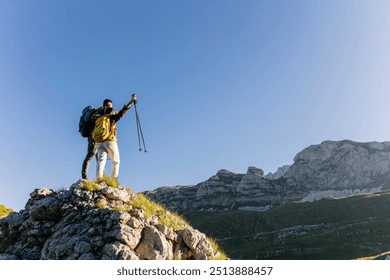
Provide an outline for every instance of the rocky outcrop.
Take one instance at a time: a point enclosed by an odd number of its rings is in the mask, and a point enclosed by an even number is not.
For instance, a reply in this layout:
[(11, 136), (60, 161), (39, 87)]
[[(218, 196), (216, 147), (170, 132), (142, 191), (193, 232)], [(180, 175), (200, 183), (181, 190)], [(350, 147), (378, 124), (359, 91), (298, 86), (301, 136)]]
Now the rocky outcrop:
[(127, 188), (113, 188), (101, 182), (97, 191), (89, 191), (85, 189), (86, 181), (80, 180), (68, 189), (57, 192), (46, 188), (38, 189), (32, 192), (25, 208), (19, 212), (14, 212), (0, 220), (0, 259), (55, 260), (93, 260), (97, 259), (108, 260), (128, 260), (151, 259), (155, 260), (176, 259), (213, 259), (221, 257), (220, 253), (213, 248), (207, 237), (187, 224), (181, 228), (175, 228), (171, 225), (163, 224), (160, 218), (168, 213), (150, 215), (141, 207), (136, 208), (133, 202), (136, 198)]
[(338, 197), (384, 190), (390, 188), (390, 142), (380, 142), (361, 143), (345, 140), (343, 141), (326, 141), (318, 145), (312, 145), (297, 154), (292, 165), (279, 168), (276, 173), (264, 176), (263, 170), (250, 166), (245, 174), (238, 174), (225, 170), (221, 170), (207, 180), (194, 186), (181, 186), (172, 188), (166, 187), (144, 193), (151, 198), (181, 213), (197, 211), (239, 209), (261, 211), (266, 210), (273, 206), (292, 201), (312, 201), (327, 197)]

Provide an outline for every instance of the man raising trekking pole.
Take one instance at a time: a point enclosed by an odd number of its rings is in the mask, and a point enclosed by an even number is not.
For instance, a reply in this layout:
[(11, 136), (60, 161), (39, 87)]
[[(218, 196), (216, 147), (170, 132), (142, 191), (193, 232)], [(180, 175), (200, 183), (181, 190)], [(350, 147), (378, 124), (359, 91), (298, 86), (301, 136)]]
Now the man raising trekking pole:
[(129, 103), (125, 104), (123, 108), (117, 113), (116, 113), (112, 107), (109, 107), (104, 110), (104, 114), (96, 120), (95, 127), (92, 133), (92, 137), (97, 143), (97, 153), (98, 157), (96, 171), (96, 175), (97, 179), (102, 179), (108, 155), (112, 161), (112, 169), (111, 176), (118, 179), (119, 171), (120, 158), (116, 135), (117, 129), (116, 124), (126, 113), (130, 108), (133, 103), (135, 104), (137, 99), (135, 93), (131, 99)]

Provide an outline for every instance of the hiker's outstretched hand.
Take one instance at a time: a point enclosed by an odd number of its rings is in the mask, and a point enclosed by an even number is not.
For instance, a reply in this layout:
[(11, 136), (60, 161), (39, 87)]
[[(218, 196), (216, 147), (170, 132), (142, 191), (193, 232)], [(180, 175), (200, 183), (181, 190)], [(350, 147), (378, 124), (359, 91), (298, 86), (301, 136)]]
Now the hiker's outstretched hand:
[(137, 100), (136, 94), (133, 94), (132, 97), (131, 102), (135, 104), (136, 104)]

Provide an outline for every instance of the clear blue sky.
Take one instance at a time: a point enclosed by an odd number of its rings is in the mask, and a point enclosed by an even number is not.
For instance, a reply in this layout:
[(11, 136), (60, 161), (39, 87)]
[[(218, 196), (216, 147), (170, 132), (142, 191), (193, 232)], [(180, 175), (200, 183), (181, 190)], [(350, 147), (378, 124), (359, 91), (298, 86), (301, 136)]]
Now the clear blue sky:
[[(256, 166), (268, 173), (285, 164), (291, 164), (296, 153), (308, 146), (325, 140), (390, 141), (390, 1), (318, 1), (186, 0), (142, 1), (0, 0), (0, 95), (4, 106), (0, 120), (1, 134), (0, 203), (18, 210), (24, 207), (30, 192), (41, 186), (54, 189), (67, 188), (79, 179), (81, 166), (87, 148), (86, 141), (77, 132), (80, 111), (87, 105), (101, 106), (103, 99), (111, 98), (117, 110), (130, 100), (132, 91), (138, 94), (138, 109), (148, 153), (139, 153), (134, 108), (118, 123), (118, 140), (121, 157), (120, 182), (138, 192), (164, 186), (195, 184), (208, 179), (221, 168), (244, 174), (249, 166)], [(90, 176), (95, 176), (95, 163), (90, 170)]]

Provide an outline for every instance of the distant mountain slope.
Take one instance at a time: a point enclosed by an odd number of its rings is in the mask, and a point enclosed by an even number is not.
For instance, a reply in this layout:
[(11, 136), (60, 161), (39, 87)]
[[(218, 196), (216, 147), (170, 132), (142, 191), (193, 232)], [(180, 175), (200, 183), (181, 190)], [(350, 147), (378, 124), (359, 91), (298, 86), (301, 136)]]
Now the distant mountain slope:
[(289, 203), (275, 207), (263, 213), (244, 211), (234, 211), (212, 212), (205, 214), (198, 213), (188, 214), (187, 219), (196, 227), (210, 236), (214, 237), (232, 259), (351, 259), (382, 254), (390, 249), (390, 191), (375, 194), (359, 195), (337, 199), (325, 199), (314, 202), (298, 203)]

